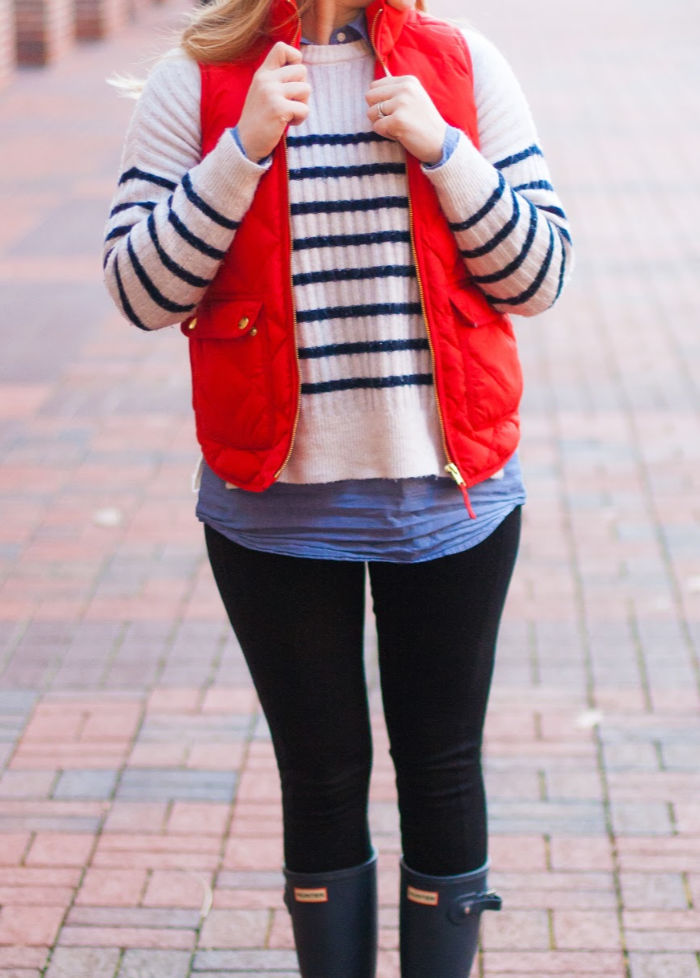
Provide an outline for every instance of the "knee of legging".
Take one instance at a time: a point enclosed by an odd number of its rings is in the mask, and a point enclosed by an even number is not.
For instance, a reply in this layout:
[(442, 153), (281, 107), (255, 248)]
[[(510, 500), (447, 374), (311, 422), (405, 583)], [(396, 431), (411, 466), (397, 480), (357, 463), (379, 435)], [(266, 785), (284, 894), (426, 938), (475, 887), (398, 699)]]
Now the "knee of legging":
[(366, 807), (371, 770), (371, 760), (362, 760), (339, 766), (317, 766), (305, 771), (286, 769), (281, 772), (281, 779), (283, 803), (286, 812), (309, 817), (325, 817), (332, 818), (354, 809)]
[(482, 787), (482, 773), (480, 745), (472, 744), (431, 757), (408, 757), (404, 759), (395, 760), (397, 786), (400, 799), (409, 805), (413, 799), (418, 804), (428, 801), (448, 800), (465, 796)]

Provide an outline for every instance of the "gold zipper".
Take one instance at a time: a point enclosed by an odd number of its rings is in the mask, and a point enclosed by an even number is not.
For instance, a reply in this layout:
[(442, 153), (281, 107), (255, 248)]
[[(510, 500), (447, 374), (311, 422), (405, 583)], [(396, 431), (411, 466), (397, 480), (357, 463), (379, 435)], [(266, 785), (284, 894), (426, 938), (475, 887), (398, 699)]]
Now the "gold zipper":
[(376, 27), (379, 19), (383, 12), (384, 8), (380, 7), (372, 23), (370, 30), (370, 42), (377, 59), (383, 68), (386, 76), (392, 77), (391, 72), (388, 68), (383, 58), (380, 54), (376, 42)]
[(436, 374), (436, 361), (430, 325), (427, 314), (423, 289), (414, 238), (414, 226), (412, 200), (409, 188), (407, 184), (407, 196), (409, 208), (409, 218), (411, 246), (424, 324), (430, 350), (433, 379), (433, 389), (441, 433), (443, 448), (447, 463), (443, 468), (455, 482), (460, 489), (465, 500), (465, 504), (471, 516), (474, 516), (468, 494), (466, 483), (458, 467), (451, 457), (448, 446), (442, 411), (437, 391)]
[[(288, 212), (290, 232), (289, 267), (293, 321), (294, 345), (295, 355), (299, 385), (295, 418), (288, 451), (282, 464), (273, 476), (273, 480), (277, 480), (286, 466), (292, 453), (300, 416), (301, 398), (301, 380), (300, 365), (298, 353), (296, 308), (294, 300), (292, 274), (292, 234), (291, 205), (288, 197)], [(282, 139), (285, 173), (288, 168), (286, 134)]]

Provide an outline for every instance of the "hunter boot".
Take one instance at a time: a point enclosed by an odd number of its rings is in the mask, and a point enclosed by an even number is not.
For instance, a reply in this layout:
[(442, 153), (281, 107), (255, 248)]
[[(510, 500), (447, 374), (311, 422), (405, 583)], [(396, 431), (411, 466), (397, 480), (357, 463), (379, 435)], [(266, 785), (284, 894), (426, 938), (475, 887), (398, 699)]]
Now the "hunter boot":
[(500, 910), (502, 898), (486, 888), (488, 865), (465, 875), (434, 877), (415, 872), (401, 862), (400, 926), (400, 946), (401, 978), (465, 978), (469, 975), (478, 944), (479, 919), (483, 910)]
[(377, 909), (376, 852), (363, 865), (326, 873), (296, 873), (285, 870), (285, 902), (291, 916), (301, 978), (375, 978), (377, 949)]

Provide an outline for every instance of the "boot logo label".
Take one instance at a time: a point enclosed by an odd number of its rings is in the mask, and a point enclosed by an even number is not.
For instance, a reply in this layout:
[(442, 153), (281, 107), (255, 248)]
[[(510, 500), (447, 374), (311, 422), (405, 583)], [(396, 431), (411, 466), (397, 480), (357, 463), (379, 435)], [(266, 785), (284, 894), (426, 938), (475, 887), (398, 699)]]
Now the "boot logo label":
[(408, 886), (407, 891), (407, 897), (409, 901), (427, 906), (437, 906), (439, 901), (439, 894), (435, 891), (429, 891), (418, 889), (412, 886)]
[(323, 903), (328, 902), (328, 891), (326, 887), (312, 888), (306, 888), (294, 887), (294, 897), (296, 902), (305, 903)]

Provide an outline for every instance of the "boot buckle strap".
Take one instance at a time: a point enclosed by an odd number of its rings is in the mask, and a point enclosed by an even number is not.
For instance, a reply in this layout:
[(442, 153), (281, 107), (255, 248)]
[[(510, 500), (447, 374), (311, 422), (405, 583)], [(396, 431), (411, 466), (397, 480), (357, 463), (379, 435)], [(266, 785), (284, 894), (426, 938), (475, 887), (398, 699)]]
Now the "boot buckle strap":
[(455, 900), (450, 908), (448, 916), (453, 923), (461, 924), (487, 910), (499, 911), (502, 906), (502, 899), (494, 890), (477, 893), (467, 894)]

